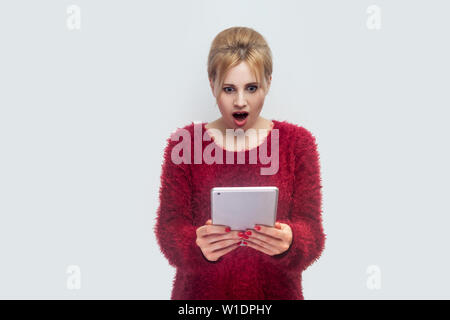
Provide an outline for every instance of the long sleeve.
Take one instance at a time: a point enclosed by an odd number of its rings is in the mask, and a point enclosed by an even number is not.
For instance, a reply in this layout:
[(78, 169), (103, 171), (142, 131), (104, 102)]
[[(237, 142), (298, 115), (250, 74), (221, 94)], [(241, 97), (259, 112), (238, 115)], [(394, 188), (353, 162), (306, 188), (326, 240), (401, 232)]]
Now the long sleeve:
[(169, 137), (164, 153), (164, 158), (162, 166), (161, 181), (159, 192), (159, 204), (154, 231), (161, 251), (168, 260), (170, 265), (176, 268), (191, 269), (213, 264), (205, 258), (201, 250), (196, 243), (196, 230), (198, 227), (193, 225), (193, 217), (191, 207), (191, 199), (192, 191), (189, 168), (187, 163), (174, 164), (171, 157), (173, 147), (180, 142), (172, 141)]
[(290, 225), (293, 235), (292, 242), (290, 248), (282, 254), (271, 256), (272, 262), (287, 269), (299, 269), (304, 270), (320, 257), (325, 245), (325, 240), (326, 236), (323, 231), (321, 209), (322, 211), (322, 201), (320, 168), (319, 157), (315, 137), (310, 132), (303, 128), (297, 131), (298, 134), (295, 155), (295, 167), (294, 190), (291, 211), (288, 219), (278, 221)]

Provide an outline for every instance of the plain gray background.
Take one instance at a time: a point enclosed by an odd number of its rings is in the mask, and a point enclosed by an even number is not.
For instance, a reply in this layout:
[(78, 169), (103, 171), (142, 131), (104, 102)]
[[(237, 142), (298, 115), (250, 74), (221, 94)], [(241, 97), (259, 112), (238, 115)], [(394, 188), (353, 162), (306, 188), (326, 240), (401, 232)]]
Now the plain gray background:
[[(262, 34), (270, 45), (275, 58), (272, 85), (261, 116), (302, 125), (315, 135), (319, 146), (323, 185), (323, 214), (327, 245), (321, 259), (303, 273), (304, 299), (408, 299), (449, 298), (449, 220), (448, 187), (450, 154), (448, 150), (449, 86), (449, 3), (443, 0), (401, 1), (233, 1), (80, 1), (25, 1), (0, 1), (0, 298), (72, 298), (169, 299), (174, 271), (157, 247), (153, 229), (158, 201), (163, 148), (172, 131), (193, 121), (213, 121), (220, 116), (207, 81), (206, 62), (211, 41), (217, 33), (231, 26), (250, 26)], [(372, 15), (367, 9), (374, 4), (381, 10), (379, 29), (367, 27)], [(67, 11), (72, 4), (80, 10), (80, 30), (67, 27), (74, 14)], [(67, 272), (72, 265), (79, 267), (78, 282), (81, 286), (74, 289), (67, 282), (74, 275)], [(378, 268), (378, 289), (368, 285), (371, 265)]]

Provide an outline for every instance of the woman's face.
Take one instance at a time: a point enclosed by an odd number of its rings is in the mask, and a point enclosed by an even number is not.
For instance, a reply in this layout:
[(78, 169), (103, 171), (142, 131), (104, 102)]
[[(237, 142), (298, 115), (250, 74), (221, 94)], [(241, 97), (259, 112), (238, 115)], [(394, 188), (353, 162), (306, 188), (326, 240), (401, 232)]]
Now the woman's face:
[[(268, 91), (272, 77), (269, 79), (266, 92), (261, 88), (261, 84), (256, 82), (256, 79), (251, 70), (246, 62), (241, 62), (240, 64), (229, 70), (224, 79), (224, 83), (216, 98), (218, 106), (222, 115), (223, 124), (228, 128), (236, 129), (241, 128), (245, 130), (252, 127), (258, 119), (264, 103), (265, 97)], [(247, 116), (233, 116), (235, 112), (247, 113)], [(214, 96), (214, 85), (211, 80), (211, 86)]]

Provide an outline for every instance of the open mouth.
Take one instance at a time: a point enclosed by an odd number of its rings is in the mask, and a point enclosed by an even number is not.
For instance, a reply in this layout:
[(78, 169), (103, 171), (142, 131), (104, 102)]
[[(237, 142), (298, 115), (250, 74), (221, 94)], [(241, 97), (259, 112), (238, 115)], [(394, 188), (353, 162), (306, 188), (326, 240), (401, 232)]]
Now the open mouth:
[(233, 115), (234, 118), (240, 121), (244, 120), (248, 116), (248, 112), (244, 111), (240, 112), (234, 112)]

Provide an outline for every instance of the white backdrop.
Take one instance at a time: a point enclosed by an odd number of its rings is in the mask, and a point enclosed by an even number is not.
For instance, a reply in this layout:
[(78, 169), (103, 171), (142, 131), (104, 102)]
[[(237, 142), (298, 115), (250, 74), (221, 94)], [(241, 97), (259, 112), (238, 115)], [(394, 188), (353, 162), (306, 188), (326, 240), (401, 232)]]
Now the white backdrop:
[(324, 229), (328, 239), (322, 257), (303, 274), (304, 299), (345, 299), (448, 298), (450, 260), (445, 246), (450, 242), (448, 188), (450, 153), (448, 147), (449, 89), (449, 2), (436, 0), (406, 1), (331, 1), (205, 1), (96, 1), (7, 0), (0, 2), (0, 298), (106, 298), (169, 299), (174, 271), (160, 252), (153, 231), (158, 199), (163, 149), (170, 132), (193, 121), (213, 121), (220, 116), (208, 84), (206, 66), (209, 45), (217, 33), (230, 26), (248, 26), (260, 32), (270, 44), (275, 59), (272, 85), (261, 116), (302, 125), (316, 136), (321, 157)]

